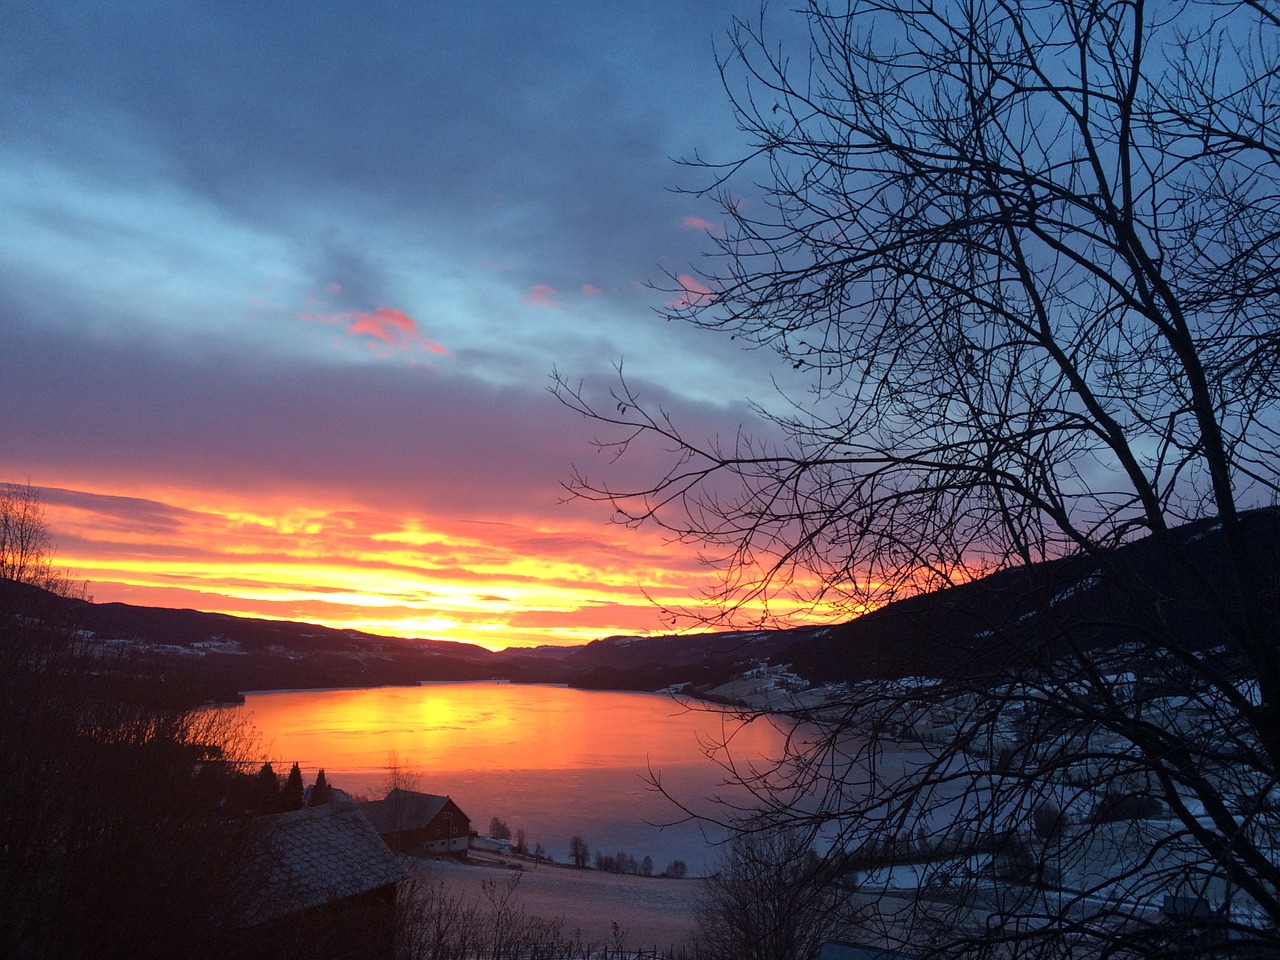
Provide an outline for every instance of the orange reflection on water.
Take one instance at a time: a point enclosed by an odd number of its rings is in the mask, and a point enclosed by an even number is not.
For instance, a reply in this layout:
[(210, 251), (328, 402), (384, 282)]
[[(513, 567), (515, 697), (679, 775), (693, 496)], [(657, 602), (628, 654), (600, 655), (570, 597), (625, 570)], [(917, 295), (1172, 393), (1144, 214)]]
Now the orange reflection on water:
[(709, 709), (692, 708), (662, 695), (576, 690), (562, 687), (492, 683), (442, 683), (419, 686), (249, 694), (243, 709), (263, 733), (263, 746), (281, 773), (297, 760), (309, 783), (322, 766), (330, 783), (353, 794), (381, 797), (388, 786), (386, 764), (394, 753), (411, 777), (408, 786), (425, 792), (451, 795), (480, 830), (496, 815), (563, 861), (572, 836), (582, 835), (593, 848), (652, 856), (659, 867), (675, 858), (685, 859), (696, 874), (712, 869), (717, 854), (707, 843), (719, 834), (706, 824), (686, 823), (684, 813), (654, 789), (649, 777), (660, 776), (663, 787), (684, 804), (710, 811), (718, 809), (707, 798), (726, 794), (722, 769), (706, 757), (702, 745), (732, 737), (735, 764), (780, 755), (784, 733), (762, 720), (743, 727)]
[(369, 689), (283, 692), (249, 695), (244, 709), (261, 734), (266, 754), (282, 762), (299, 762), (306, 770), (324, 766), (331, 777), (338, 770), (366, 775), (384, 769), (393, 754), (414, 770), (429, 775), (475, 771), (541, 771), (587, 769), (676, 768), (707, 764), (703, 746), (733, 734), (735, 759), (758, 759), (777, 754), (783, 735), (772, 726), (759, 722), (741, 729), (717, 714), (660, 695), (576, 690), (553, 686), (494, 683), (442, 683)]

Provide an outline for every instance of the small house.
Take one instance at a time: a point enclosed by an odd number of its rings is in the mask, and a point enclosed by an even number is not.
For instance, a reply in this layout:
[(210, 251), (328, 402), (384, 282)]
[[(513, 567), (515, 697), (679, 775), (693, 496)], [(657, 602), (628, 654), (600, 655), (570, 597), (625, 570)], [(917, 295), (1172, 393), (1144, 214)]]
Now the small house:
[(469, 847), (470, 820), (451, 798), (395, 788), (382, 800), (361, 803), (360, 807), (387, 846), (396, 851), (410, 853), (464, 855)]

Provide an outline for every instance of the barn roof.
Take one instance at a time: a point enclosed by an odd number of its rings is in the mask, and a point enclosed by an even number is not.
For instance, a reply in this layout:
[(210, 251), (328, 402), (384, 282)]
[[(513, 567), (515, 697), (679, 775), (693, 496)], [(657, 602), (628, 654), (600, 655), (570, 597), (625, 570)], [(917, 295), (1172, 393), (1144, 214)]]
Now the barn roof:
[(395, 788), (383, 799), (360, 804), (361, 809), (379, 834), (384, 834), (424, 827), (450, 802), (451, 798)]

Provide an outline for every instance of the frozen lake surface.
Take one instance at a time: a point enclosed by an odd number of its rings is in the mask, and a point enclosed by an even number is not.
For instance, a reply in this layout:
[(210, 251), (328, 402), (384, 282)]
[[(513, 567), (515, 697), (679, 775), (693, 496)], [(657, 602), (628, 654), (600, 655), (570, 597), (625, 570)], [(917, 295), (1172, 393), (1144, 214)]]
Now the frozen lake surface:
[(647, 781), (656, 775), (670, 793), (697, 809), (712, 811), (708, 798), (724, 791), (723, 772), (706, 752), (731, 735), (736, 762), (776, 757), (782, 749), (783, 732), (764, 720), (744, 726), (703, 705), (655, 694), (579, 690), (556, 686), (497, 683), (434, 683), (413, 687), (249, 693), (241, 709), (259, 731), (262, 749), (281, 774), (296, 760), (310, 783), (321, 766), (331, 784), (355, 794), (383, 796), (392, 755), (416, 778), (416, 790), (451, 796), (483, 833), (495, 815), (560, 861), (567, 860), (570, 838), (579, 834), (593, 851), (652, 857), (657, 872), (678, 858), (696, 875), (714, 869), (719, 852), (711, 845), (723, 835), (693, 823), (676, 823), (684, 814)]

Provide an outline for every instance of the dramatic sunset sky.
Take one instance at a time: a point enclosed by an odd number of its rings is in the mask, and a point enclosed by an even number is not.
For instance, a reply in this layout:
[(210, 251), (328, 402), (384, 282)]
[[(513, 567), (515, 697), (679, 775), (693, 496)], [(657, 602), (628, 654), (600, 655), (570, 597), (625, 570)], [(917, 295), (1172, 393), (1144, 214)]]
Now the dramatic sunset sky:
[[(691, 274), (717, 225), (714, 204), (670, 189), (705, 181), (671, 159), (698, 153), (725, 160), (742, 148), (713, 60), (733, 13), (749, 15), (755, 3), (301, 2), (14, 2), (0, 18), (0, 479), (41, 488), (60, 564), (87, 581), (93, 598), (313, 621), (400, 635), (472, 641), (496, 648), (663, 629), (650, 600), (683, 604), (708, 581), (694, 551), (612, 525), (603, 506), (560, 502), (572, 464), (594, 472), (608, 468), (589, 443), (596, 430), (546, 393), (552, 367), (603, 391), (621, 359), (633, 387), (707, 433), (731, 434), (773, 372), (767, 356), (662, 320), (654, 310), (677, 295), (647, 285)], [(640, 456), (615, 469), (642, 474), (656, 463)]]

